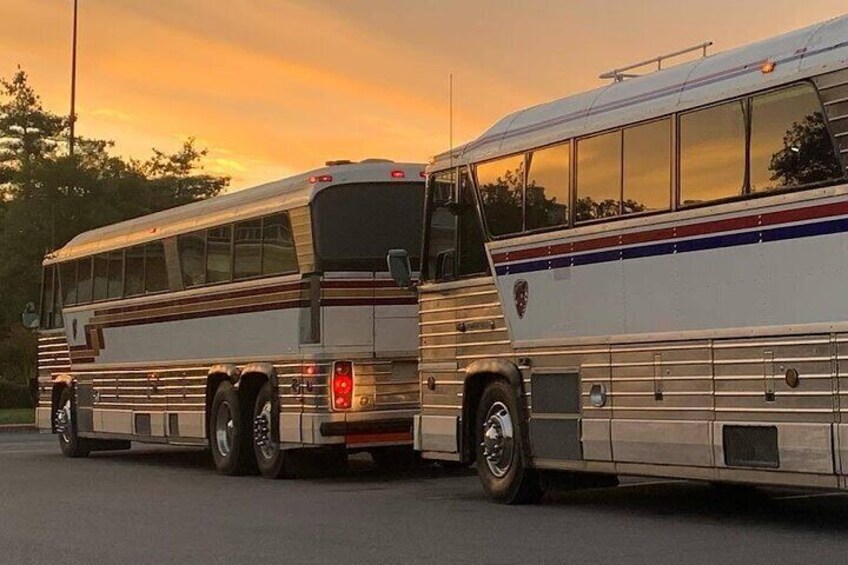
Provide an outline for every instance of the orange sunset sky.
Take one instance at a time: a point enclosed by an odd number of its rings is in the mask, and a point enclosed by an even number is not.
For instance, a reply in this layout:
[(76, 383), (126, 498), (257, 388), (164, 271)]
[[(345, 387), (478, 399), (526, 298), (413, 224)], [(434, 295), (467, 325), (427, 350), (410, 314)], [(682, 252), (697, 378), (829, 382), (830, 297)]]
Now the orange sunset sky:
[[(455, 141), (470, 140), (508, 112), (604, 84), (596, 78), (601, 71), (707, 40), (715, 41), (714, 53), (848, 12), (846, 0), (713, 0), (706, 2), (679, 0), (228, 0), (79, 0), (78, 134), (115, 140), (117, 153), (144, 158), (152, 147), (175, 151), (180, 140), (192, 135), (210, 150), (207, 169), (232, 176), (232, 191), (317, 166), (329, 159), (381, 157), (422, 162), (448, 147), (448, 75), (454, 73)], [(68, 113), (72, 0), (0, 0), (0, 74), (9, 77), (20, 63), (50, 110)]]

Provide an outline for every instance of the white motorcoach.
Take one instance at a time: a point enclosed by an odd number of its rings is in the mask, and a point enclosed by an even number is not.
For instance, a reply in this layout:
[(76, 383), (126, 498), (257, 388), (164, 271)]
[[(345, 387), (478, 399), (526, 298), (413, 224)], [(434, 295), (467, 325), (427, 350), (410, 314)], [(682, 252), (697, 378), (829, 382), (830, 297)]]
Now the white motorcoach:
[[(737, 482), (848, 489), (848, 304), (843, 287), (848, 271), (848, 16), (785, 35), (634, 78), (621, 71), (606, 75), (616, 80), (603, 88), (516, 112), (468, 144), (436, 157), (429, 167), (419, 299), (421, 415), (416, 417), (415, 445), (427, 458), (476, 463), (484, 489), (495, 499), (512, 503), (533, 501), (540, 495), (539, 470), (569, 471), (576, 478), (632, 474)], [(408, 278), (403, 250), (391, 252), (388, 264), (400, 279)]]
[(336, 162), (309, 173), (83, 233), (45, 259), (39, 347), (40, 401), (36, 411), (38, 428), (58, 432), (64, 454), (83, 457), (93, 450), (128, 448), (130, 441), (211, 446), (216, 466), (222, 473), (239, 474), (257, 467), (267, 477), (283, 477), (306, 447), (370, 451), (380, 463), (411, 450), (412, 417), (418, 410), (415, 294), (398, 289), (385, 272), (385, 253), (399, 242), (419, 246), (424, 184), (423, 165), (371, 160), (360, 163)]

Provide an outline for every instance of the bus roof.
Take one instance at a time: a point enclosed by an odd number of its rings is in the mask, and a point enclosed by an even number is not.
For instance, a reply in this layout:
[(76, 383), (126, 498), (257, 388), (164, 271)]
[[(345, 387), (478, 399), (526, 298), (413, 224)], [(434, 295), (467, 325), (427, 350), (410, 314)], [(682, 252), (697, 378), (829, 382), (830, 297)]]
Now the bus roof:
[[(518, 111), (504, 118), (475, 140), (435, 157), (427, 170), (438, 171), (452, 166), (468, 164), (527, 151), (531, 149), (729, 99), (848, 66), (848, 15), (780, 36), (638, 77), (616, 82), (596, 89)], [(770, 62), (775, 64), (772, 72), (764, 72), (764, 64)]]
[[(63, 247), (47, 255), (44, 261), (45, 265), (139, 244), (201, 229), (308, 205), (318, 193), (330, 187), (345, 184), (365, 182), (423, 182), (421, 175), (425, 165), (412, 163), (397, 163), (386, 160), (371, 159), (358, 163), (348, 163), (324, 167), (287, 178), (132, 219), (85, 232), (75, 237)], [(404, 175), (392, 175), (393, 171), (402, 171)]]

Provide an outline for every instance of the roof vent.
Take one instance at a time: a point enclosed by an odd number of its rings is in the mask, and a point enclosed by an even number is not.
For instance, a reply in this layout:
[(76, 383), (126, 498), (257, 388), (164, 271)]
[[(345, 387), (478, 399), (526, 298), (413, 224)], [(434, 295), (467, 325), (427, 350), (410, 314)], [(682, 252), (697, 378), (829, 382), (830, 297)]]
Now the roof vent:
[(334, 166), (347, 165), (354, 164), (354, 162), (350, 160), (346, 160), (342, 159), (344, 160), (333, 160), (327, 161), (325, 162), (325, 166), (330, 167)]

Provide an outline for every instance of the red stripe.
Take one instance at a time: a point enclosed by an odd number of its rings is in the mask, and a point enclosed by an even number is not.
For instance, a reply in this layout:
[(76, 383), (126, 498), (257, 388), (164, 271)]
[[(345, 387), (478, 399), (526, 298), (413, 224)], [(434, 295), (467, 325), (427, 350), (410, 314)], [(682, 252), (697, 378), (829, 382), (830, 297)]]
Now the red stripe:
[(262, 295), (303, 289), (308, 287), (308, 283), (302, 281), (293, 284), (279, 285), (225, 292), (209, 295), (200, 295), (186, 298), (166, 300), (138, 305), (111, 308), (94, 312), (96, 316), (129, 313), (151, 309), (189, 305), (204, 302), (212, 302), (236, 298)]
[(749, 216), (650, 230), (567, 243), (524, 249), (493, 254), (493, 260), (495, 264), (538, 258), (548, 256), (556, 256), (585, 251), (659, 241), (749, 229), (765, 226), (823, 218), (848, 214), (848, 201), (831, 204), (826, 204)]

